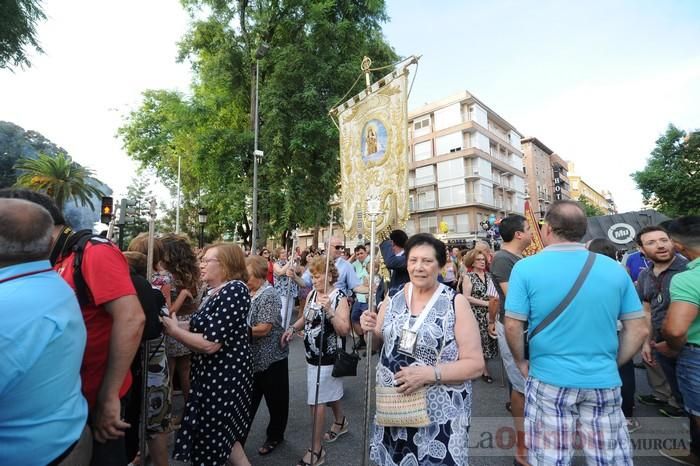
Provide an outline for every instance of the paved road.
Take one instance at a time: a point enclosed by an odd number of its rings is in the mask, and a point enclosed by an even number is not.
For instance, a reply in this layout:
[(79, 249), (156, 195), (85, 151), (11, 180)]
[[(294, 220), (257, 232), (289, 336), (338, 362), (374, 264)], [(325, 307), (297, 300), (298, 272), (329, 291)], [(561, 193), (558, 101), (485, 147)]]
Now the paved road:
[[(290, 357), (290, 416), (285, 440), (271, 455), (263, 456), (257, 455), (257, 448), (265, 441), (265, 429), (268, 418), (267, 410), (263, 401), (252, 425), (246, 449), (253, 466), (292, 466), (301, 458), (308, 445), (311, 434), (311, 422), (306, 401), (306, 369), (301, 339), (295, 339), (292, 343)], [(500, 360), (493, 360), (489, 366), (495, 380), (491, 385), (479, 380), (474, 382), (473, 389), (472, 423), (470, 445), (478, 444), (482, 447), (472, 446), (470, 450), (470, 465), (512, 465), (512, 449), (508, 448), (511, 442), (510, 431), (511, 423), (504, 406), (507, 395), (507, 388), (501, 386)], [(365, 358), (358, 367), (362, 375), (345, 379), (345, 396), (343, 401), (349, 423), (349, 432), (327, 447), (327, 466), (353, 466), (362, 464)], [(687, 442), (688, 432), (683, 423), (688, 421), (663, 418), (657, 414), (655, 409), (642, 405), (637, 408), (636, 414), (642, 422), (642, 429), (631, 436), (636, 444), (635, 465), (663, 466), (676, 464), (658, 455), (657, 450), (663, 440), (668, 447), (682, 439)], [(643, 370), (637, 370), (637, 393), (649, 393), (648, 387)], [(332, 420), (332, 414), (328, 409), (327, 420), (328, 428)], [(573, 464), (586, 464), (580, 456)], [(176, 407), (182, 408), (182, 400), (176, 400)]]

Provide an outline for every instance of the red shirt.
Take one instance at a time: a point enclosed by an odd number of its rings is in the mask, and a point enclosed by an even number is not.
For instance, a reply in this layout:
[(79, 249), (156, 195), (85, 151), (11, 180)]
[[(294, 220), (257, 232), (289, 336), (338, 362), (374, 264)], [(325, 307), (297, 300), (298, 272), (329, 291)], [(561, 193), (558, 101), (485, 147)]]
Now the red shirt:
[[(89, 291), (90, 303), (81, 309), (87, 332), (87, 341), (81, 368), (82, 389), (90, 408), (94, 406), (108, 362), (109, 344), (112, 327), (112, 316), (102, 308), (104, 304), (124, 296), (136, 294), (130, 276), (127, 262), (120, 250), (113, 243), (93, 244), (88, 240), (83, 253), (82, 262), (82, 274)], [(69, 284), (75, 290), (73, 275), (74, 252), (58, 259), (54, 268)], [(131, 373), (128, 371), (119, 393), (120, 398), (126, 395), (132, 383)]]

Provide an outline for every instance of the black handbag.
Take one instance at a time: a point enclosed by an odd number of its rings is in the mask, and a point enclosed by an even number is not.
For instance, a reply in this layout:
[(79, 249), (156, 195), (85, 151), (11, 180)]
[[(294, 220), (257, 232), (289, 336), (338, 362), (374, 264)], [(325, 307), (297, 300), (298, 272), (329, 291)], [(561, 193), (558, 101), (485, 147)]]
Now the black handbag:
[(338, 346), (336, 353), (336, 360), (335, 360), (332, 372), (332, 376), (338, 378), (340, 377), (357, 376), (357, 368), (360, 358), (360, 357), (355, 348), (356, 347), (354, 337), (350, 331), (353, 341), (353, 348), (351, 353), (345, 352), (344, 347)]

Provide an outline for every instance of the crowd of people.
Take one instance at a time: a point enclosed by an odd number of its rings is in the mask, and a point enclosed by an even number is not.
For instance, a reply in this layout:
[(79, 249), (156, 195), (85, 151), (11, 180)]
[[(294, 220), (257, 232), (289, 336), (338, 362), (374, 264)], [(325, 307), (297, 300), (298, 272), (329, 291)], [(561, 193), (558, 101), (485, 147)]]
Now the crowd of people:
[[(252, 422), (264, 397), (269, 416), (264, 443), (257, 450), (258, 455), (271, 455), (285, 438), (289, 413), (289, 345), (297, 335), (303, 340), (311, 434), (298, 466), (317, 466), (332, 461), (326, 446), (344, 437), (353, 418), (343, 407), (344, 384), (335, 367), (345, 349), (359, 351), (367, 346), (364, 336), (372, 334), (372, 348), (366, 348), (367, 357), (377, 351), (374, 422), (370, 438), (370, 458), (376, 465), (468, 465), (473, 379), (494, 382), (488, 362), (500, 357), (510, 386), (509, 408), (516, 432), (515, 463), (537, 465), (570, 464), (577, 434), (595, 441), (582, 442), (588, 464), (632, 464), (630, 433), (641, 427), (634, 415), (635, 402), (658, 406), (662, 414), (690, 418), (690, 450), (660, 453), (687, 464), (700, 464), (700, 275), (700, 217), (684, 217), (640, 230), (635, 241), (645, 262), (629, 260), (621, 266), (615, 245), (602, 238), (583, 244), (587, 226), (585, 213), (575, 201), (556, 201), (547, 212), (540, 232), (545, 249), (531, 257), (522, 257), (534, 234), (524, 216), (510, 215), (499, 223), (503, 244), (496, 253), (486, 241), (468, 249), (450, 248), (432, 235), (394, 231), (374, 250), (363, 244), (347, 250), (341, 239), (330, 237), (324, 250), (261, 249), (252, 254), (231, 243), (214, 243), (196, 251), (183, 235), (136, 236), (123, 253), (109, 241), (84, 231), (72, 231), (50, 197), (30, 190), (0, 189), (0, 309), (5, 311), (0, 328), (0, 344), (5, 356), (0, 364), (0, 464), (107, 465), (145, 464), (144, 442), (152, 465), (168, 465), (168, 436), (176, 431), (173, 458), (196, 465), (250, 465), (245, 448)], [(633, 357), (640, 352), (653, 393), (636, 394)], [(172, 398), (176, 384), (186, 401), (182, 416), (174, 416)], [(380, 257), (389, 274), (386, 284), (379, 272)]]

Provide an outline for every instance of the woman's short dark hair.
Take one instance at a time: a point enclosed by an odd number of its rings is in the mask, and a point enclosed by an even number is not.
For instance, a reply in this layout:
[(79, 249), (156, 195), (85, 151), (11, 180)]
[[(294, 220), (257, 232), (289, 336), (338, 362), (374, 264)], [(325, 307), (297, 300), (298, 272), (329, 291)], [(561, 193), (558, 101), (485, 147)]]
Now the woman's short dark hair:
[(613, 242), (606, 238), (596, 238), (591, 240), (588, 246), (589, 251), (607, 256), (613, 259), (613, 260), (617, 260), (617, 248)]
[(446, 251), (446, 247), (444, 243), (430, 234), (424, 233), (419, 233), (410, 237), (405, 244), (405, 255), (407, 259), (410, 254), (410, 250), (416, 246), (427, 245), (432, 246), (435, 251), (435, 256), (441, 269), (447, 263)]

